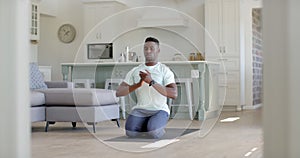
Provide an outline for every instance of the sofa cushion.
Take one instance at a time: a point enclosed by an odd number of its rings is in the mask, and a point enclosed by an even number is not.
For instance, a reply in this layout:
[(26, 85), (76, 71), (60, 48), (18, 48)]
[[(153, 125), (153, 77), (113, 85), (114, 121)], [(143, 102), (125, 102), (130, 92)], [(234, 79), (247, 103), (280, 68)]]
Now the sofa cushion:
[(47, 85), (45, 84), (43, 76), (41, 72), (39, 71), (38, 66), (36, 63), (30, 63), (30, 88), (31, 90), (38, 89), (47, 89)]
[(45, 85), (46, 84), (48, 88), (73, 88), (73, 84), (72, 82), (60, 81), (45, 81)]
[(45, 98), (44, 93), (43, 93), (36, 91), (31, 91), (31, 95), (30, 100), (31, 106), (37, 106), (44, 105), (45, 103)]
[(45, 114), (46, 116), (46, 110), (45, 108), (47, 107), (43, 106), (35, 106), (30, 108), (31, 118), (31, 122), (45, 121), (46, 117)]
[(118, 102), (119, 98), (116, 97), (115, 92), (114, 90), (98, 89), (78, 88), (69, 89), (65, 88), (52, 88), (54, 89), (48, 88), (50, 89), (38, 90), (45, 94), (45, 103), (46, 105), (65, 106), (95, 106), (104, 105), (115, 104)]

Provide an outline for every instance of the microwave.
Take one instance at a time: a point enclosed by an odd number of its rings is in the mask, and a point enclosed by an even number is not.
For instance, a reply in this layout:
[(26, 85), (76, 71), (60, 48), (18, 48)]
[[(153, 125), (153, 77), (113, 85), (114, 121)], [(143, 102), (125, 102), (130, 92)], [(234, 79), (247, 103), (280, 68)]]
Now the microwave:
[(88, 60), (105, 61), (113, 61), (113, 43), (93, 43), (91, 44), (87, 44), (87, 58)]

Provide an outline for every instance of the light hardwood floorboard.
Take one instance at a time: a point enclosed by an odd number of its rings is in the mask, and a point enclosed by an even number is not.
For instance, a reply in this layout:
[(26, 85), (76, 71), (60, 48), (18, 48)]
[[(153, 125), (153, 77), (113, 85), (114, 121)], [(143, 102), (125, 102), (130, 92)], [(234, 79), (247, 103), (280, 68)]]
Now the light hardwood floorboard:
[[(261, 158), (263, 154), (262, 121), (262, 109), (255, 110), (246, 110), (239, 112), (222, 112), (219, 119), (211, 131), (204, 137), (200, 137), (199, 132), (195, 132), (176, 138), (180, 140), (160, 148), (142, 148), (142, 147), (155, 141), (106, 141), (109, 139), (117, 137), (124, 136), (124, 121), (121, 120), (121, 128), (117, 128), (114, 122), (102, 122), (97, 124), (97, 134), (89, 133), (90, 127), (87, 130), (83, 124), (78, 124), (77, 129), (72, 129), (71, 123), (57, 123), (49, 127), (49, 132), (43, 132), (45, 123), (32, 123), (32, 158), (112, 158), (152, 158), (156, 157), (171, 158), (243, 158), (241, 157)], [(169, 128), (180, 128), (188, 126), (190, 128), (199, 128), (200, 122), (196, 120), (191, 121), (187, 120), (171, 120), (168, 125)], [(220, 120), (228, 117), (241, 117), (236, 121), (228, 123), (221, 123)], [(245, 154), (250, 153), (249, 157)]]

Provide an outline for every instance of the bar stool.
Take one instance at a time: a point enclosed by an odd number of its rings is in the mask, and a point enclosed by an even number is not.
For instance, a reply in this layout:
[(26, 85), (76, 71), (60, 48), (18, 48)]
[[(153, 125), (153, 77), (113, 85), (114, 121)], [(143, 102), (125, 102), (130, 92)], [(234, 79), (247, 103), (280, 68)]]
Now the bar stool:
[[(192, 105), (193, 107), (192, 92), (192, 78), (179, 78), (175, 79), (176, 84), (184, 84), (185, 89), (186, 93), (187, 104), (172, 105), (172, 104), (169, 106), (187, 106), (189, 109), (189, 115), (191, 120), (193, 120), (194, 116), (193, 118), (193, 112)], [(182, 94), (181, 95), (182, 97)]]
[[(118, 86), (122, 83), (123, 79), (106, 79), (105, 84), (105, 89), (113, 89), (113, 84), (117, 84)], [(123, 119), (126, 119), (126, 109), (125, 104), (126, 106), (125, 101), (125, 96), (121, 96), (120, 98), (119, 96), (120, 100), (121, 107)]]

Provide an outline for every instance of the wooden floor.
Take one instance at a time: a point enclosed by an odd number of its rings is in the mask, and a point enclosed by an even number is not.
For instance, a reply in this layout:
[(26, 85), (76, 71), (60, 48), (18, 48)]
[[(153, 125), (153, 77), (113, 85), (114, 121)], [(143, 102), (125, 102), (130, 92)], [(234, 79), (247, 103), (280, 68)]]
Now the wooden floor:
[[(244, 157), (261, 158), (263, 153), (262, 122), (262, 109), (256, 110), (246, 110), (239, 112), (222, 112), (219, 119), (209, 120), (203, 122), (195, 120), (177, 120), (173, 119), (169, 121), (167, 129), (199, 129), (185, 135), (182, 131), (178, 133), (166, 133), (170, 136), (160, 140), (138, 139), (129, 139), (124, 136), (124, 121), (121, 120), (121, 128), (117, 128), (115, 122), (102, 122), (97, 124), (97, 134), (92, 134), (92, 128), (79, 123), (77, 128), (73, 129), (71, 123), (57, 123), (49, 127), (49, 132), (44, 132), (44, 127), (45, 123), (33, 123), (32, 128), (32, 157), (35, 158), (122, 158), (183, 158), (240, 158)], [(219, 121), (229, 117), (233, 117), (239, 119), (232, 122), (221, 122)]]

